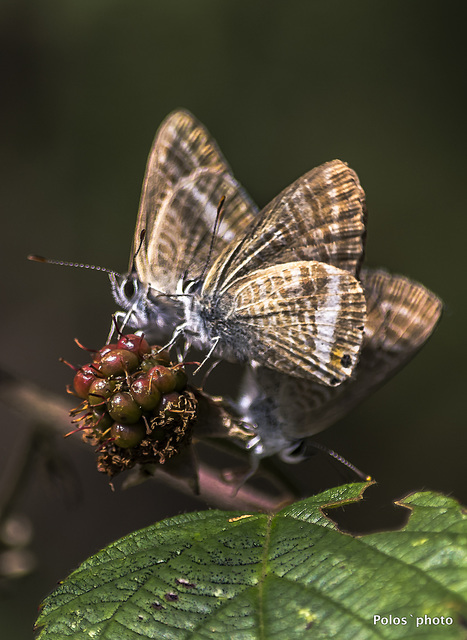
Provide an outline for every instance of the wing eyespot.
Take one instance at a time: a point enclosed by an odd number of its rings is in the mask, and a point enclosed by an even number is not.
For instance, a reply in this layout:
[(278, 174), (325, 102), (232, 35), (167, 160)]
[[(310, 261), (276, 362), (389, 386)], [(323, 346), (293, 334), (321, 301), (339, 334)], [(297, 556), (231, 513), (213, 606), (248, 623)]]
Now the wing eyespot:
[(346, 354), (342, 356), (341, 361), (341, 366), (345, 368), (346, 368), (350, 367), (352, 363), (351, 358), (349, 354)]

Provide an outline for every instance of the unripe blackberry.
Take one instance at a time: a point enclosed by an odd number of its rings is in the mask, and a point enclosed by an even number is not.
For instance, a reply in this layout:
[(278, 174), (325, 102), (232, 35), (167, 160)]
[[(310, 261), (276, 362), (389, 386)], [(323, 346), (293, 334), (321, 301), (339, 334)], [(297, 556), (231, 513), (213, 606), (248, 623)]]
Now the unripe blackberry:
[(107, 402), (108, 412), (113, 419), (124, 424), (129, 424), (136, 423), (140, 418), (142, 414), (142, 411), (129, 392), (118, 392), (111, 396)]
[(170, 353), (168, 350), (161, 350), (160, 346), (155, 345), (151, 347), (151, 356), (154, 360), (156, 364), (162, 364), (166, 366), (171, 366), (172, 364)]
[(163, 395), (160, 405), (160, 410), (166, 415), (173, 415), (177, 412), (180, 394), (174, 391)]
[(88, 395), (90, 386), (96, 379), (96, 370), (89, 365), (85, 365), (85, 366), (78, 370), (74, 377), (73, 384), (74, 389), (78, 397), (85, 399)]
[(96, 378), (90, 385), (87, 398), (90, 405), (93, 406), (105, 405), (105, 400), (111, 396), (114, 392), (117, 384), (114, 380), (110, 380), (106, 378)]
[(97, 429), (102, 433), (106, 432), (113, 425), (114, 421), (107, 411), (101, 412), (98, 410), (94, 409), (92, 413), (93, 426)]
[(172, 392), (175, 388), (177, 380), (177, 375), (173, 368), (169, 368), (159, 364), (151, 368), (148, 372), (148, 377), (159, 390), (163, 394)]
[(111, 343), (105, 345), (94, 354), (93, 361), (96, 365), (101, 360), (103, 356), (112, 351), (118, 348), (117, 343)]
[(180, 391), (184, 389), (186, 387), (187, 383), (187, 376), (185, 371), (180, 367), (179, 367), (175, 369), (175, 389), (176, 391)]
[(100, 361), (96, 365), (101, 374), (105, 376), (117, 376), (134, 371), (139, 366), (139, 361), (138, 356), (134, 353), (125, 349), (118, 348), (110, 351), (101, 357)]
[(143, 336), (133, 334), (121, 335), (117, 345), (118, 348), (127, 350), (134, 353), (142, 360), (143, 356), (151, 352), (151, 348), (150, 346)]
[(140, 422), (128, 425), (129, 424), (114, 423), (111, 428), (110, 432), (115, 444), (116, 445), (122, 448), (131, 448), (136, 446), (141, 443), (146, 434), (145, 424)]
[(75, 373), (74, 390), (84, 402), (71, 412), (76, 427), (73, 432), (81, 432), (84, 440), (98, 449), (98, 469), (112, 476), (137, 464), (163, 463), (180, 452), (191, 441), (191, 431), (196, 419), (197, 405), (195, 395), (187, 386), (187, 377), (180, 364), (172, 364), (168, 352), (155, 345), (151, 347), (144, 338), (135, 334), (121, 335), (117, 343), (105, 345), (98, 351), (93, 351), (93, 364), (82, 367)]
[(141, 369), (144, 371), (149, 371), (153, 367), (157, 365), (172, 366), (170, 354), (167, 350), (160, 351), (161, 347), (157, 346), (151, 347), (151, 352), (147, 354), (143, 357), (143, 361), (141, 364)]
[(147, 376), (141, 376), (132, 383), (130, 392), (133, 398), (144, 411), (152, 411), (158, 406), (161, 398), (161, 393), (152, 380)]

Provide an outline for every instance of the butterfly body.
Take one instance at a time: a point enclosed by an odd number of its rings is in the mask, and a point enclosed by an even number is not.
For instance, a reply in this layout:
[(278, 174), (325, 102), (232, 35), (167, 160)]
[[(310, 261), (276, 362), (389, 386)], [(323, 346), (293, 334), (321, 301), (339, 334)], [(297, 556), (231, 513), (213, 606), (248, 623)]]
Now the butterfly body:
[(223, 358), (239, 362), (253, 361), (293, 375), (316, 379), (316, 368), (320, 368), (320, 374), (331, 385), (337, 384), (343, 372), (349, 375), (358, 357), (365, 318), (362, 290), (358, 282), (347, 273), (329, 265), (312, 261), (298, 261), (270, 266), (231, 280), (225, 274), (225, 281), (207, 276), (199, 294), (194, 293), (185, 297), (185, 317), (184, 330), (194, 345), (201, 347), (218, 342), (216, 350)]

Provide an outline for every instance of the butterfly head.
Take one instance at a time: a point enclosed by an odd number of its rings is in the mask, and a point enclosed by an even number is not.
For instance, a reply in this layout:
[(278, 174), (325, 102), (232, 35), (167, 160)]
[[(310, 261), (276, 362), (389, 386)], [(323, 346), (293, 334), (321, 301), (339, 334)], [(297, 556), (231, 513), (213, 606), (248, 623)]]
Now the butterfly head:
[(148, 302), (146, 294), (146, 288), (139, 279), (135, 271), (128, 274), (123, 275), (115, 273), (110, 273), (109, 275), (113, 297), (117, 303), (124, 311), (129, 313), (128, 324), (138, 328), (143, 328), (149, 324), (149, 317)]
[(183, 304), (177, 296), (166, 294), (153, 288), (148, 284), (143, 283), (139, 278), (135, 270), (123, 275), (113, 273), (109, 274), (113, 296), (116, 302), (126, 313), (125, 324), (132, 328), (143, 330), (145, 334), (158, 339), (172, 334), (173, 330), (183, 321)]

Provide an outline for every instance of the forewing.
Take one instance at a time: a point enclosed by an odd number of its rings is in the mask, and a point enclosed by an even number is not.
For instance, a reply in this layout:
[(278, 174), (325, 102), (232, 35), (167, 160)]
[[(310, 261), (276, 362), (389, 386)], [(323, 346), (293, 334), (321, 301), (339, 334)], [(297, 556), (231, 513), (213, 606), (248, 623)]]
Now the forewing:
[(431, 335), (439, 320), (442, 310), (442, 303), (438, 297), (421, 285), (404, 277), (390, 274), (382, 270), (372, 270), (364, 268), (361, 273), (367, 302), (367, 318), (361, 355), (353, 377), (336, 388), (325, 387), (308, 380), (298, 380), (289, 376), (282, 376), (264, 369), (257, 369), (255, 373), (256, 383), (263, 394), (271, 396), (274, 400), (279, 421), (284, 424), (290, 439), (313, 435), (328, 427), (347, 413), (378, 387), (389, 379), (414, 356)]
[(327, 385), (338, 385), (350, 376), (357, 363), (362, 341), (365, 318), (365, 299), (359, 282), (347, 272), (326, 264), (313, 261), (300, 261), (291, 263), (275, 265), (254, 272), (234, 282), (219, 300), (219, 317), (228, 318), (228, 337), (234, 350), (243, 350), (244, 358), (287, 374), (316, 380)]
[(266, 265), (305, 260), (315, 260), (346, 270), (353, 275), (358, 275), (364, 251), (366, 214), (364, 193), (355, 172), (340, 160), (334, 160), (317, 167), (300, 178), (284, 190), (258, 215), (237, 244), (226, 249), (208, 276), (214, 281), (211, 286), (221, 289), (229, 286), (232, 281)]
[[(213, 139), (205, 128), (188, 111), (178, 110), (169, 115), (158, 130), (148, 159), (142, 192), (130, 263), (130, 271), (135, 267), (140, 281), (158, 291), (174, 293), (179, 278), (187, 272), (195, 277), (201, 273), (206, 259), (214, 230), (217, 209), (222, 197), (226, 197), (221, 224), (213, 248), (213, 259), (252, 222), (257, 208), (232, 175), (229, 167)], [(140, 249), (140, 237), (144, 229), (145, 235)]]

